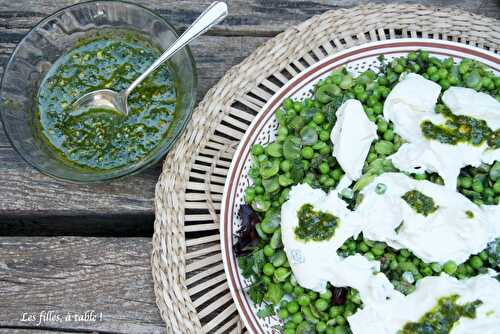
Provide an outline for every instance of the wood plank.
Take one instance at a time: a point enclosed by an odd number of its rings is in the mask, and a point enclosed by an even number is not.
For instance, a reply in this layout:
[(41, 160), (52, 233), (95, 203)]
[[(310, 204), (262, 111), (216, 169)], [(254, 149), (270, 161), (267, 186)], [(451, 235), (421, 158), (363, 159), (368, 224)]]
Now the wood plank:
[[(161, 169), (159, 165), (138, 175), (104, 184), (96, 185), (78, 185), (61, 182), (42, 175), (25, 163), (9, 145), (2, 128), (0, 134), (0, 216), (6, 221), (13, 222), (19, 219), (29, 225), (45, 217), (59, 216), (64, 217), (83, 217), (74, 221), (70, 219), (59, 220), (63, 223), (71, 222), (72, 226), (65, 232), (74, 234), (75, 224), (80, 221), (86, 224), (89, 216), (98, 217), (115, 216), (130, 223), (131, 227), (143, 226), (144, 219), (137, 221), (137, 217), (142, 215), (152, 218), (153, 210), (154, 187)], [(240, 37), (204, 36), (192, 45), (197, 64), (199, 76), (199, 100), (203, 97), (207, 90), (217, 82), (228, 69), (240, 62), (267, 38), (257, 37)], [(0, 68), (6, 65), (7, 55), (11, 50), (14, 43), (0, 43)], [(109, 223), (110, 231), (118, 219), (102, 219), (100, 223)], [(102, 232), (101, 228), (90, 229), (84, 224), (82, 229), (90, 233)], [(153, 229), (149, 229), (136, 235), (143, 235)], [(58, 228), (60, 234), (64, 234), (64, 228)], [(10, 234), (21, 234), (15, 230)]]
[[(460, 1), (450, 0), (309, 0), (275, 0), (271, 1), (251, 0), (226, 0), (229, 7), (229, 15), (226, 20), (212, 30), (210, 34), (272, 36), (289, 27), (330, 9), (347, 8), (370, 2), (383, 3), (405, 3), (431, 5), (439, 7), (456, 7), (493, 17), (500, 17), (500, 7), (496, 0), (464, 0)], [(0, 27), (23, 28), (30, 27), (44, 17), (60, 8), (80, 2), (76, 0), (43, 1), (33, 0), (17, 1), (5, 0), (0, 0), (0, 7), (2, 11), (0, 18)], [(136, 2), (149, 8), (163, 16), (175, 26), (182, 29), (189, 25), (193, 20), (212, 0), (179, 0), (175, 1), (153, 0), (140, 0)]]
[[(28, 329), (87, 332), (92, 331), (108, 333), (164, 333), (164, 326), (155, 303), (150, 263), (151, 244), (149, 238), (80, 238), (68, 237), (46, 238), (19, 238), (0, 238), (0, 311), (0, 333), (14, 333), (15, 329), (27, 329), (18, 333), (31, 333)], [(82, 315), (93, 310), (97, 315), (96, 320), (88, 313), (86, 318), (71, 320), (65, 318), (68, 313)], [(54, 317), (61, 315), (64, 319), (59, 321)], [(27, 320), (30, 315), (37, 319), (31, 321)], [(46, 315), (42, 322), (41, 312), (45, 312)], [(51, 310), (52, 316), (46, 316)]]

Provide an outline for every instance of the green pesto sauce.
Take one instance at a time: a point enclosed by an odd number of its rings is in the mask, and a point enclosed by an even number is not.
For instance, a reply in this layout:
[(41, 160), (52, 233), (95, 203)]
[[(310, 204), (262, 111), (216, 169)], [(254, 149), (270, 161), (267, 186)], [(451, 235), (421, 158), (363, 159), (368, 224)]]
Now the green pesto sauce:
[(309, 204), (304, 204), (298, 211), (297, 215), (298, 215), (299, 224), (295, 229), (295, 235), (300, 239), (307, 241), (313, 240), (314, 241), (321, 241), (330, 239), (334, 234), (336, 229), (339, 224), (339, 219), (335, 216), (331, 214), (313, 210), (313, 206)]
[(500, 148), (500, 130), (493, 131), (484, 120), (477, 119), (472, 117), (461, 115), (455, 115), (441, 105), (439, 109), (441, 114), (447, 118), (445, 124), (437, 125), (427, 120), (421, 123), (421, 128), (423, 133), (426, 138), (436, 140), (442, 143), (454, 145), (461, 143), (468, 143), (474, 145), (480, 145), (487, 141), (488, 146), (494, 149)]
[(439, 208), (435, 204), (434, 200), (430, 197), (422, 193), (417, 190), (413, 190), (406, 193), (401, 198), (408, 203), (417, 213), (427, 216), (435, 211)]
[(439, 298), (437, 305), (430, 311), (426, 313), (420, 318), (418, 322), (408, 322), (397, 334), (431, 334), (435, 333), (444, 334), (450, 333), (455, 323), (462, 317), (474, 319), (476, 316), (476, 308), (483, 303), (479, 300), (459, 305), (456, 302), (459, 297), (458, 295), (452, 295), (450, 296)]
[(56, 61), (43, 80), (38, 93), (38, 101), (37, 124), (43, 139), (65, 160), (84, 168), (94, 170), (107, 170), (123, 166), (143, 159), (166, 137), (174, 116), (177, 96), (175, 84), (167, 65), (161, 66), (129, 95), (129, 116), (124, 116), (115, 111), (103, 109), (92, 109), (79, 112), (72, 109), (72, 103), (85, 93), (99, 89), (108, 88), (117, 91), (124, 89), (148, 67), (160, 54), (160, 50), (137, 34), (113, 32), (104, 32), (90, 40), (82, 41), (73, 49)]

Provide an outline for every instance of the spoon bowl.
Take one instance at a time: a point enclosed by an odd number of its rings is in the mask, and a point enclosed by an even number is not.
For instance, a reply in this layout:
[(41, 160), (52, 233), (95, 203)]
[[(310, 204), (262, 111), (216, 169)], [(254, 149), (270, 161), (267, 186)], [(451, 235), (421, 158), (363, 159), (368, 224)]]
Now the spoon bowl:
[(102, 90), (93, 91), (86, 94), (82, 96), (73, 103), (73, 109), (71, 113), (72, 116), (78, 116), (90, 110), (103, 109), (114, 111), (117, 111), (124, 114), (124, 115), (128, 115), (128, 111), (127, 96), (124, 95), (123, 92), (118, 93), (112, 90), (108, 89), (100, 89)]

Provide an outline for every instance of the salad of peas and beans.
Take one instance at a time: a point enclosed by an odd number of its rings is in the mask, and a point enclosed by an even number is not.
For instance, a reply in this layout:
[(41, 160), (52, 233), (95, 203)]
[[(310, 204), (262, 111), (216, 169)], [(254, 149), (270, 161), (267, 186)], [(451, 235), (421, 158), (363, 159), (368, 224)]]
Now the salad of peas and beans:
[[(315, 85), (312, 96), (301, 101), (286, 99), (275, 115), (279, 124), (276, 140), (266, 145), (254, 144), (251, 150), (252, 160), (249, 176), (254, 183), (245, 190), (245, 204), (240, 207), (241, 226), (234, 249), (242, 275), (251, 281), (246, 291), (253, 302), (262, 305), (258, 312), (259, 317), (278, 316), (284, 323), (279, 329), (284, 334), (322, 333), (337, 334), (351, 333), (346, 319), (363, 305), (358, 292), (352, 288), (328, 286), (322, 294), (301, 287), (294, 278), (281, 239), (280, 220), (280, 207), (287, 199), (291, 186), (304, 183), (327, 192), (335, 188), (345, 173), (332, 155), (331, 131), (336, 121), (336, 111), (346, 99), (357, 99), (362, 103), (367, 117), (377, 125), (379, 139), (373, 142), (365, 162), (362, 176), (356, 183), (339, 194), (353, 209), (360, 200), (359, 191), (377, 175), (397, 170), (386, 157), (396, 152), (403, 143), (402, 139), (382, 116), (384, 100), (404, 73), (416, 73), (437, 83), (444, 89), (454, 86), (468, 87), (488, 94), (500, 101), (500, 78), (475, 61), (465, 59), (457, 64), (451, 59), (432, 58), (427, 51), (419, 51), (388, 61), (380, 57), (381, 65), (378, 73), (368, 69), (355, 78), (345, 69), (336, 70)], [(491, 242), (485, 250), (470, 257), (465, 263), (458, 265), (452, 261), (441, 264), (424, 262), (406, 249), (395, 250), (385, 243), (368, 240), (361, 235), (346, 241), (337, 252), (342, 257), (359, 253), (372, 260), (380, 260), (382, 272), (387, 276), (396, 289), (405, 294), (413, 292), (418, 281), (424, 277), (439, 275), (442, 271), (461, 280), (500, 267), (500, 238)], [(423, 123), (422, 129), (425, 136), (446, 143), (468, 142), (476, 145), (486, 142), (493, 148), (499, 148), (500, 134), (488, 128), (485, 122), (469, 117), (452, 115), (441, 102), (435, 110), (449, 117), (445, 127)], [(457, 190), (478, 205), (498, 205), (500, 201), (500, 161), (493, 164), (462, 168), (458, 180)], [(298, 211), (299, 223), (295, 233), (305, 240), (326, 240), (334, 234), (338, 219), (333, 215), (315, 211), (311, 205), (305, 205)], [(450, 324), (450, 309), (455, 314), (471, 314), (476, 304), (460, 306), (455, 303), (456, 296), (449, 296), (439, 301), (438, 306), (424, 315), (419, 323), (408, 323), (400, 333), (419, 333), (418, 328), (429, 318), (442, 324), (443, 333), (447, 333), (445, 324)], [(428, 215), (437, 209), (432, 198), (413, 190), (402, 197), (413, 209), (423, 215)], [(412, 178), (443, 184), (442, 178), (436, 173), (409, 174)], [(385, 193), (385, 184), (377, 184), (376, 192)]]

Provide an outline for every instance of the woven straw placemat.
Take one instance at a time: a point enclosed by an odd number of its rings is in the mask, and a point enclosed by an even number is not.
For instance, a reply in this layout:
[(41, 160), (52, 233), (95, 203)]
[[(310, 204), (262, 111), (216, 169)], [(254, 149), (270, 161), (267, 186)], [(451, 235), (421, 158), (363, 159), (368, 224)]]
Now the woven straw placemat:
[(415, 5), (369, 5), (326, 12), (287, 30), (260, 47), (244, 61), (230, 70), (206, 95), (193, 114), (192, 119), (181, 138), (165, 160), (162, 173), (157, 184), (155, 204), (156, 212), (155, 231), (153, 239), (152, 268), (157, 303), (169, 333), (240, 333), (244, 330), (231, 297), (226, 281), (219, 244), (219, 222), (218, 217), (224, 184), (232, 156), (240, 139), (258, 111), (277, 90), (298, 73), (319, 60), (340, 50), (367, 42), (405, 37), (442, 39), (470, 44), (498, 53), (500, 49), (500, 21), (459, 10), (432, 8)]

